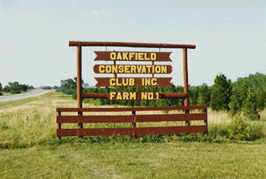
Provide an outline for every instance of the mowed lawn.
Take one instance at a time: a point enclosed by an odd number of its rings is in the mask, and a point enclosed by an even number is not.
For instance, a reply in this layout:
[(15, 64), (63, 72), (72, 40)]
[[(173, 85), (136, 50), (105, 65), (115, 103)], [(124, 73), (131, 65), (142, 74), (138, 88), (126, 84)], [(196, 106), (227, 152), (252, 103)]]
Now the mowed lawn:
[(57, 146), (39, 146), (23, 149), (2, 149), (0, 153), (1, 164), (0, 167), (0, 174), (1, 178), (266, 178), (266, 153), (265, 149), (266, 145), (251, 145), (229, 144), (216, 144), (192, 142), (176, 142), (174, 143), (130, 143), (82, 144), (65, 144)]
[[(90, 142), (86, 140), (80, 140), (76, 138), (64, 138), (58, 142), (56, 138), (56, 107), (76, 107), (76, 102), (68, 96), (53, 92), (37, 97), (14, 101), (0, 103), (0, 122), (1, 126), (0, 131), (0, 178), (266, 178), (266, 145), (264, 141), (256, 142), (221, 143), (195, 142), (181, 142), (177, 139), (169, 142), (146, 142), (126, 140), (115, 140), (107, 142), (100, 141)], [(210, 111), (208, 116), (210, 125), (215, 123), (224, 124), (230, 123), (230, 120), (225, 113), (216, 114)], [(91, 104), (85, 104), (84, 107), (91, 107)]]

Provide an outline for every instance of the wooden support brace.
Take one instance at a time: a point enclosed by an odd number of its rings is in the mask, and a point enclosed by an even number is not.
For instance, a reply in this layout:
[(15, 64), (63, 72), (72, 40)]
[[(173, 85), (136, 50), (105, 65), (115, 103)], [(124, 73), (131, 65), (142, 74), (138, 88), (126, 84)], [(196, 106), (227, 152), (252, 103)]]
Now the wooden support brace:
[(132, 140), (136, 140), (136, 118), (135, 114), (136, 116), (136, 111), (132, 111), (132, 115), (135, 116), (134, 121), (132, 124), (132, 127), (130, 127), (134, 129), (133, 137), (132, 135)]

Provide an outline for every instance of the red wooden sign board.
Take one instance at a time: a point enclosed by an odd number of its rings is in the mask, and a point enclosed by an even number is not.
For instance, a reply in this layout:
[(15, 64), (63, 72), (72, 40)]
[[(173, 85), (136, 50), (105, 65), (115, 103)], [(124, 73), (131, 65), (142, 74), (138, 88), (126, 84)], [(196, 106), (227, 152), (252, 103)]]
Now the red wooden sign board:
[(132, 52), (134, 51), (127, 52), (101, 51), (97, 51), (93, 52), (98, 56), (95, 59), (95, 61), (116, 61), (114, 60), (121, 61), (166, 61), (171, 62), (170, 55), (173, 52)]
[(95, 79), (97, 82), (98, 83), (94, 86), (97, 87), (147, 87), (168, 86), (172, 86), (170, 83), (170, 82), (172, 78), (95, 78)]
[(172, 67), (169, 65), (95, 65), (94, 68), (94, 72), (97, 74), (171, 74), (172, 70)]

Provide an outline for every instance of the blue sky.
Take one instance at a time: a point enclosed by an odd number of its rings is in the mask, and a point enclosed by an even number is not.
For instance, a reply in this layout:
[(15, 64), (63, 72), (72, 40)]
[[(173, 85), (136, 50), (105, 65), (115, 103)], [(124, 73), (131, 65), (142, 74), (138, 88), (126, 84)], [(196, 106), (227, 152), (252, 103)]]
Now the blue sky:
[[(4, 86), (10, 81), (14, 81), (35, 86), (60, 85), (60, 80), (76, 77), (76, 48), (68, 46), (69, 41), (110, 41), (156, 43), (191, 44), (196, 44), (196, 49), (188, 49), (188, 56), (189, 84), (195, 86), (204, 83), (212, 85), (216, 75), (222, 73), (234, 82), (238, 77), (244, 77), (257, 72), (265, 74), (266, 64), (266, 1), (260, 0), (209, 1), (205, 0), (189, 1), (170, 0), (157, 1), (139, 0), (131, 1), (89, 0), (77, 1), (19, 0), (15, 1), (9, 0), (0, 0), (0, 81)], [(96, 75), (93, 71), (94, 62), (95, 55), (92, 51), (105, 51), (106, 47), (83, 47), (82, 62), (82, 74), (84, 81), (92, 86), (96, 84), (94, 77), (105, 77), (113, 75)], [(170, 51), (172, 62), (164, 64), (173, 65), (173, 72), (169, 75), (163, 75), (160, 77), (173, 77), (172, 82), (176, 85), (183, 85), (182, 56), (182, 49), (161, 49), (161, 51)], [(160, 51), (157, 49), (108, 47), (107, 50), (136, 51)]]

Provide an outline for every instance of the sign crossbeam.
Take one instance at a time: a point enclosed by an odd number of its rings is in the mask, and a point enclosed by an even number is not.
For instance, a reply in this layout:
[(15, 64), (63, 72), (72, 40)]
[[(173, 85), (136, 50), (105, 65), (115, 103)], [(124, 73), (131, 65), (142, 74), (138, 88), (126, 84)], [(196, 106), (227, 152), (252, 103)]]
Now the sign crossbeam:
[(110, 46), (127, 47), (138, 47), (155, 48), (186, 48), (195, 49), (196, 47), (196, 45), (180, 44), (169, 44), (151, 43), (142, 43), (124, 42), (97, 42), (79, 41), (69, 41), (69, 46), (107, 46), (105, 47)]

